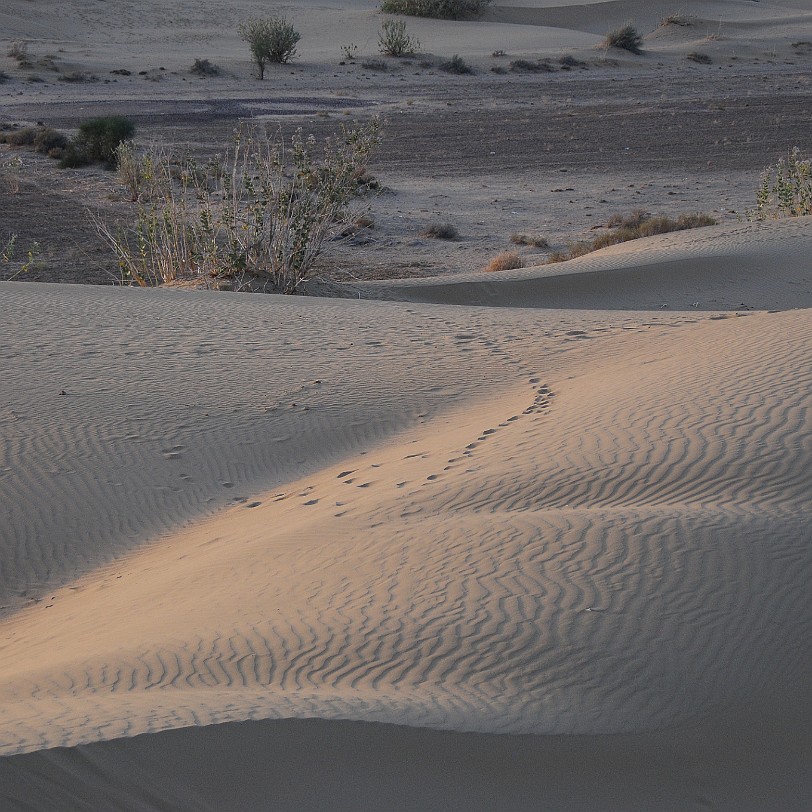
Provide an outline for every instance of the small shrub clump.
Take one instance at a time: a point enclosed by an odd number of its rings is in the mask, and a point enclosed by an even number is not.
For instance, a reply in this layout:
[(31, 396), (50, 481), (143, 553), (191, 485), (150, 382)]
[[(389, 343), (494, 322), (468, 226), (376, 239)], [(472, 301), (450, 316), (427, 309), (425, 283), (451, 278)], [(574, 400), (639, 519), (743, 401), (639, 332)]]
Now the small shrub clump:
[(515, 233), (510, 236), (510, 242), (516, 245), (525, 246), (530, 246), (541, 249), (545, 249), (549, 247), (549, 244), (547, 239), (541, 236), (531, 236)]
[(686, 54), (686, 59), (694, 62), (700, 64), (712, 64), (712, 59), (709, 55), (702, 52), (692, 51)]
[(565, 261), (614, 245), (640, 238), (713, 225), (717, 223), (716, 219), (704, 213), (683, 214), (674, 219), (664, 215), (653, 216), (638, 208), (628, 216), (614, 215), (608, 219), (607, 226), (611, 231), (597, 236), (592, 240), (570, 243), (566, 251), (556, 251), (547, 258), (550, 263)]
[(190, 69), (189, 73), (202, 77), (211, 77), (221, 75), (221, 68), (207, 59), (196, 59)]
[(419, 41), (411, 37), (406, 31), (405, 22), (401, 20), (386, 20), (382, 25), (379, 34), (379, 50), (382, 54), (395, 57), (408, 56), (414, 55), (420, 47)]
[(458, 55), (454, 55), (451, 59), (439, 65), (440, 70), (448, 73), (460, 75), (467, 74), (473, 74), (473, 69)]
[(803, 158), (798, 147), (794, 147), (785, 158), (779, 158), (776, 164), (769, 167), (762, 173), (761, 183), (756, 195), (756, 208), (746, 214), (749, 220), (763, 220), (797, 216), (812, 215), (812, 160)]
[(297, 132), (288, 145), (256, 127), (243, 125), (236, 131), (232, 147), (202, 167), (191, 158), (173, 159), (166, 154), (148, 153), (133, 157), (148, 183), (140, 192), (135, 225), (126, 231), (114, 232), (99, 220), (96, 225), (117, 256), (124, 277), (140, 287), (184, 280), (239, 279), (244, 276), (262, 280), (281, 293), (296, 293), (307, 278), (326, 240), (353, 219), (349, 215), (350, 204), (358, 192), (357, 173), (379, 141), (380, 122), (376, 119), (354, 129), (342, 128), (341, 134), (318, 151), (316, 141)]
[(284, 17), (272, 17), (265, 19), (252, 19), (239, 26), (239, 32), (242, 39), (247, 42), (254, 62), (259, 72), (259, 78), (263, 80), (266, 65), (270, 63), (287, 64), (296, 54), (296, 46), (302, 37)]
[(634, 26), (629, 23), (619, 28), (611, 31), (606, 35), (604, 42), (605, 47), (613, 47), (625, 50), (637, 55), (642, 54), (642, 48), (643, 40)]
[(491, 1), (489, 0), (383, 0), (380, 9), (385, 13), (441, 19), (454, 20), (468, 19), (480, 15)]
[(60, 163), (61, 168), (76, 168), (93, 163), (101, 163), (109, 170), (117, 167), (117, 150), (120, 144), (132, 138), (135, 132), (134, 122), (125, 116), (113, 115), (89, 119), (81, 123), (77, 137), (67, 145)]
[(448, 240), (456, 240), (459, 236), (458, 228), (449, 223), (435, 223), (422, 230), (420, 235), (428, 238)]
[(516, 253), (507, 251), (500, 254), (493, 258), (483, 270), (489, 273), (494, 272), (498, 272), (523, 268), (524, 263), (521, 257)]
[(55, 151), (64, 149), (68, 144), (68, 138), (63, 134), (49, 127), (39, 126), (0, 132), (0, 143), (6, 143), (11, 146), (16, 147), (28, 146), (40, 154), (49, 155)]

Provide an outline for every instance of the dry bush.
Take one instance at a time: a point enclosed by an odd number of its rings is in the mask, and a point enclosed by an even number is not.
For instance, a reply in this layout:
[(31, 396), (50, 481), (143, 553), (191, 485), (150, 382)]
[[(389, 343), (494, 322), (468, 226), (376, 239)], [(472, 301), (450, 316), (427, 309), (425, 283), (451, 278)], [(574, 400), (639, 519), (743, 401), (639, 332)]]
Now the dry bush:
[(695, 24), (697, 18), (679, 13), (673, 13), (663, 18), (660, 22), (660, 27), (674, 26), (683, 27), (689, 27)]
[(638, 55), (642, 53), (642, 46), (643, 42), (642, 38), (634, 26), (630, 24), (626, 25), (608, 32), (604, 41), (604, 48), (613, 47), (625, 50)]
[(48, 155), (54, 150), (61, 150), (67, 146), (69, 139), (63, 134), (51, 128), (43, 126), (38, 126), (0, 132), (0, 143), (6, 143), (13, 147), (29, 146), (39, 153)]
[(567, 251), (556, 251), (547, 258), (550, 263), (569, 260), (610, 246), (645, 237), (713, 225), (718, 222), (712, 217), (703, 213), (682, 214), (676, 220), (664, 215), (653, 216), (638, 208), (629, 215), (612, 215), (606, 226), (612, 230), (597, 236), (591, 240), (568, 244)]
[(694, 62), (700, 64), (712, 64), (712, 58), (708, 55), (704, 53), (696, 51), (692, 51), (686, 54), (686, 59)]
[(474, 73), (473, 69), (458, 55), (454, 54), (451, 59), (440, 64), (439, 69), (445, 72), (459, 75), (470, 74)]
[(10, 45), (6, 55), (14, 59), (19, 63), (29, 63), (30, 60), (27, 43), (20, 41), (13, 41)]
[(196, 59), (189, 70), (191, 74), (201, 77), (210, 77), (219, 76), (221, 73), (221, 68), (207, 59)]
[(786, 159), (782, 157), (762, 173), (761, 184), (756, 194), (756, 209), (747, 212), (748, 219), (753, 220), (775, 219), (791, 216), (802, 216), (812, 214), (812, 160), (803, 158), (797, 145), (789, 153)]
[(573, 55), (565, 55), (560, 57), (558, 61), (561, 66), (562, 70), (570, 70), (574, 68), (588, 69), (588, 64), (584, 61), (576, 59)]
[(457, 239), (459, 235), (458, 229), (450, 223), (436, 223), (429, 226), (420, 232), (420, 236), (434, 239), (453, 240)]
[(465, 19), (477, 16), (486, 8), (491, 0), (383, 0), (380, 7), (381, 11), (386, 13), (442, 19), (456, 20)]
[(548, 61), (540, 60), (533, 62), (523, 59), (520, 59), (509, 62), (509, 67), (510, 71), (515, 72), (537, 73), (542, 72), (554, 72), (554, 68)]
[(18, 155), (0, 163), (0, 177), (2, 177), (8, 193), (14, 195), (18, 194), (20, 189), (20, 177), (23, 164), (22, 160)]
[(521, 257), (516, 253), (507, 251), (501, 253), (492, 259), (484, 269), (484, 271), (489, 273), (494, 272), (498, 272), (523, 268), (524, 263)]
[(420, 47), (419, 41), (407, 34), (405, 22), (401, 20), (388, 20), (383, 22), (379, 34), (379, 50), (382, 54), (395, 57), (408, 56), (414, 55)]
[(549, 247), (548, 239), (540, 236), (531, 236), (515, 233), (510, 236), (510, 242), (516, 245), (525, 246), (531, 246), (536, 248), (545, 249)]
[(189, 157), (176, 162), (159, 153), (140, 156), (141, 166), (149, 167), (148, 194), (141, 193), (135, 225), (125, 232), (115, 233), (99, 219), (96, 224), (117, 255), (124, 278), (144, 287), (178, 280), (251, 277), (264, 279), (279, 292), (295, 293), (305, 281), (327, 238), (347, 223), (349, 206), (358, 189), (354, 174), (379, 142), (380, 123), (376, 119), (354, 129), (342, 128), (340, 136), (317, 151), (315, 139), (297, 133), (287, 144), (257, 128), (243, 124), (235, 133), (234, 145), (203, 167)]

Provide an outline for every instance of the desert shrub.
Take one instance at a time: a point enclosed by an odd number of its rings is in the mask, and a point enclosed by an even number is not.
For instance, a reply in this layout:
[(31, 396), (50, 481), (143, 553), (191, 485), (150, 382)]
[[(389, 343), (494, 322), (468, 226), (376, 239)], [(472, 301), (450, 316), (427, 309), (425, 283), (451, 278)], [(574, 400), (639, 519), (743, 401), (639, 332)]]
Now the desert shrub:
[(96, 77), (84, 73), (80, 71), (73, 71), (59, 75), (58, 80), (68, 83), (80, 83), (88, 81), (92, 82), (96, 81)]
[(383, 60), (377, 59), (369, 59), (361, 62), (361, 67), (368, 70), (383, 72), (388, 71), (389, 67)]
[(203, 77), (211, 77), (221, 75), (221, 68), (207, 59), (195, 59), (195, 60), (189, 71), (191, 74)]
[(712, 64), (712, 58), (708, 55), (704, 53), (695, 51), (692, 51), (686, 54), (686, 59), (694, 62), (700, 64)]
[(613, 47), (629, 51), (634, 54), (641, 54), (643, 41), (642, 38), (632, 24), (626, 24), (626, 25), (608, 32), (604, 41), (604, 47)]
[(379, 122), (375, 118), (369, 124), (352, 129), (342, 128), (340, 135), (317, 152), (315, 140), (297, 133), (288, 144), (246, 124), (237, 129), (232, 147), (203, 167), (189, 157), (177, 162), (157, 153), (151, 159), (152, 174), (149, 199), (139, 203), (136, 223), (130, 230), (116, 234), (99, 221), (99, 230), (112, 246), (124, 275), (133, 283), (144, 286), (185, 279), (250, 276), (264, 278), (280, 292), (295, 293), (306, 279), (327, 238), (348, 221), (349, 206), (358, 189), (355, 174), (379, 141)]
[(549, 244), (546, 238), (539, 236), (531, 236), (515, 233), (510, 236), (510, 242), (516, 245), (525, 246), (531, 246), (537, 248), (545, 249), (549, 247)]
[(454, 55), (451, 59), (439, 65), (440, 70), (449, 73), (461, 75), (466, 74), (473, 74), (473, 69), (458, 55)]
[(112, 115), (87, 119), (80, 124), (77, 137), (67, 146), (62, 165), (65, 169), (97, 162), (102, 163), (109, 168), (116, 168), (116, 150), (121, 143), (131, 138), (136, 130), (132, 120), (123, 116)]
[(587, 62), (577, 59), (571, 55), (565, 55), (560, 57), (558, 61), (563, 70), (570, 70), (574, 68), (588, 68)]
[(349, 43), (351, 44), (342, 45), (341, 48), (342, 57), (348, 61), (353, 61), (357, 58), (359, 50), (358, 46), (354, 43)]
[(609, 246), (645, 237), (713, 225), (717, 223), (716, 219), (704, 213), (695, 213), (681, 214), (675, 219), (662, 215), (653, 216), (638, 208), (628, 216), (614, 215), (608, 219), (607, 227), (611, 230), (592, 239), (569, 244), (566, 251), (556, 251), (548, 257), (548, 262), (559, 262), (582, 256)]
[(490, 2), (490, 0), (383, 0), (380, 9), (385, 13), (453, 20), (458, 20), (474, 17), (480, 14)]
[(25, 146), (30, 146), (37, 152), (47, 155), (54, 149), (62, 149), (68, 145), (68, 138), (63, 134), (49, 127), (37, 126), (8, 131), (0, 133), (0, 141), (16, 147)]
[(405, 22), (401, 20), (388, 20), (383, 22), (379, 34), (379, 51), (383, 54), (395, 57), (414, 55), (420, 46), (419, 41), (411, 37), (406, 31)]
[(501, 253), (492, 259), (484, 269), (485, 272), (497, 272), (518, 269), (524, 267), (524, 263), (521, 257), (515, 253), (510, 251)]
[(769, 167), (762, 173), (761, 182), (756, 194), (756, 209), (747, 212), (748, 219), (754, 220), (777, 219), (782, 217), (812, 215), (812, 160), (803, 158), (798, 147), (794, 147), (785, 158), (779, 158), (776, 164)]
[(296, 54), (296, 46), (302, 37), (284, 17), (273, 17), (265, 19), (252, 19), (238, 27), (241, 38), (247, 42), (253, 59), (257, 67), (260, 79), (264, 78), (265, 66), (269, 63), (287, 64)]
[(661, 19), (660, 24), (659, 22), (660, 27), (674, 26), (685, 27), (690, 27), (696, 22), (696, 18), (692, 16), (679, 13), (673, 13)]
[(421, 236), (435, 239), (454, 240), (459, 237), (458, 229), (450, 223), (436, 223), (429, 226), (420, 232)]
[(540, 60), (533, 62), (523, 59), (520, 59), (509, 62), (509, 68), (511, 72), (527, 72), (531, 73), (546, 72), (552, 72), (555, 70), (549, 62)]
[(19, 193), (20, 187), (20, 175), (23, 164), (22, 159), (18, 156), (13, 157), (0, 163), (0, 176), (3, 180), (7, 190), (11, 194), (15, 195)]
[(25, 63), (29, 61), (29, 55), (27, 43), (20, 41), (13, 41), (10, 45), (6, 55), (14, 59), (19, 63)]

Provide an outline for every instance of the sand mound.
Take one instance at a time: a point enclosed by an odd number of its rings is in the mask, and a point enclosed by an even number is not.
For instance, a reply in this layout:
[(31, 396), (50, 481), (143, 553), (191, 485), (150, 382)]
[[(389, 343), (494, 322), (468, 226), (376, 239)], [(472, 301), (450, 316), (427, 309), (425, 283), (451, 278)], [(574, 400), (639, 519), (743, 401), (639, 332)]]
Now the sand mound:
[(622, 244), (567, 262), (515, 271), (461, 275), (449, 278), (372, 283), (365, 287), (372, 295), (414, 301), (474, 305), (592, 309), (740, 310), (812, 307), (812, 287), (807, 258), (812, 250), (811, 217), (776, 222), (743, 224), (738, 227), (722, 226), (669, 234)]

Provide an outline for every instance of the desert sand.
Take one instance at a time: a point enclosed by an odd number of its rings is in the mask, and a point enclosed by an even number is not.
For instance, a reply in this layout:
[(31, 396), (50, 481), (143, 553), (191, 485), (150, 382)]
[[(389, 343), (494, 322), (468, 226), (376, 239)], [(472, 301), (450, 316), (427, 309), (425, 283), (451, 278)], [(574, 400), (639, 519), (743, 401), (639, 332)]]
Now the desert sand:
[[(812, 217), (747, 222), (759, 171), (794, 144), (808, 149), (810, 82), (812, 10), (808, 1), (698, 3), (494, 4), (478, 22), (407, 21), (426, 53), (380, 73), (340, 59), (340, 45), (353, 42), (374, 58), (381, 17), (372, 2), (297, 3), (283, 9), (303, 33), (299, 59), (257, 82), (235, 30), (261, 3), (38, 3), (10, 0), (0, 12), (0, 37), (53, 57), (59, 71), (4, 65), (10, 79), (0, 86), (0, 123), (45, 122), (68, 130), (95, 112), (132, 112), (142, 137), (219, 147), (241, 117), (326, 133), (340, 121), (386, 115), (386, 139), (369, 166), (387, 189), (368, 203), (377, 224), (369, 242), (331, 246), (310, 291), (330, 297), (122, 287), (85, 210), (123, 218), (130, 209), (114, 176), (99, 169), (60, 173), (49, 159), (26, 152), (18, 193), (0, 196), (0, 230), (42, 247), (37, 265), (0, 288), (0, 810), (496, 809), (517, 810), (806, 810), (812, 797), (812, 613), (808, 594), (812, 570)], [(565, 263), (544, 265), (544, 250), (522, 248), (526, 268), (493, 274), (480, 269), (517, 232), (547, 234), (553, 247), (590, 235), (613, 211), (712, 212), (718, 225), (625, 243)], [(574, 54), (586, 67), (537, 75), (490, 71), (507, 60)], [(600, 48), (604, 32), (630, 18), (647, 35), (641, 57)], [(421, 56), (457, 53), (476, 67), (474, 76), (448, 77)], [(452, 243), (418, 237), (422, 226), (453, 221), (462, 236)], [(203, 56), (223, 67), (221, 77), (192, 78), (187, 67)], [(710, 66), (684, 59), (694, 49), (713, 55)], [(689, 25), (659, 24), (678, 10)]]

